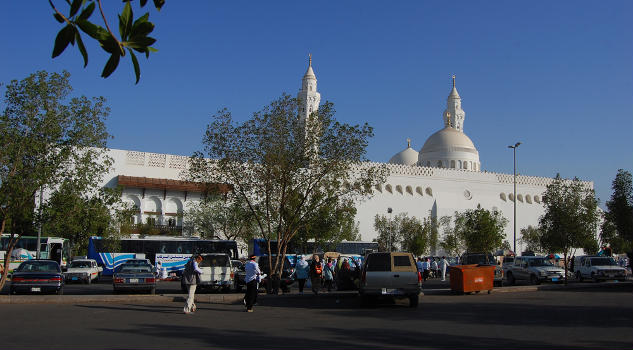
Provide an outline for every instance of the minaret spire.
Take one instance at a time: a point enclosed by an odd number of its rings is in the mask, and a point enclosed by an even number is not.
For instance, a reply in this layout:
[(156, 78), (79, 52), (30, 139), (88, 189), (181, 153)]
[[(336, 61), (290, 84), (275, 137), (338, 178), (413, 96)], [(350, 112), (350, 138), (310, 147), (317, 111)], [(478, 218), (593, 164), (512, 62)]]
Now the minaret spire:
[(309, 67), (311, 67), (312, 61), (312, 57), (310, 52), (309, 54)]
[(447, 99), (447, 107), (443, 114), (444, 118), (445, 126), (450, 127), (459, 131), (463, 133), (463, 126), (465, 117), (465, 113), (461, 107), (461, 98), (458, 93), (456, 87), (456, 75), (452, 74), (452, 88), (450, 93)]
[(455, 79), (456, 81), (456, 77), (453, 73), (452, 78), (453, 84), (453, 88), (457, 87), (456, 86)]

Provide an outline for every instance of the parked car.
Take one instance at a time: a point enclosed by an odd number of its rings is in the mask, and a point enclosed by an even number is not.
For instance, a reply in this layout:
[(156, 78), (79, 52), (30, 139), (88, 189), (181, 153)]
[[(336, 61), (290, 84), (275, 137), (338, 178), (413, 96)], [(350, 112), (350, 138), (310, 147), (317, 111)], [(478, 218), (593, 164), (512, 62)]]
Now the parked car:
[(97, 281), (100, 277), (103, 268), (97, 265), (96, 260), (92, 259), (75, 259), (69, 264), (66, 272), (64, 272), (65, 281), (66, 283), (73, 282), (81, 282), (89, 284), (93, 281)]
[(246, 285), (245, 279), (246, 275), (245, 270), (245, 266), (243, 262), (239, 260), (231, 260), (231, 265), (233, 270), (234, 276), (234, 289), (238, 292), (242, 291), (242, 290)]
[(13, 272), (11, 279), (10, 294), (25, 293), (55, 293), (59, 295), (63, 294), (64, 280), (60, 266), (57, 261), (49, 260), (29, 260), (21, 263)]
[(134, 259), (136, 261), (127, 261), (115, 269), (113, 276), (113, 290), (115, 294), (121, 291), (146, 291), (151, 294), (155, 294), (156, 288), (156, 279), (153, 270), (153, 266), (146, 261)]
[[(231, 260), (229, 255), (225, 253), (205, 253), (201, 255), (203, 259), (198, 266), (202, 272), (197, 288), (200, 289), (216, 290), (229, 291), (234, 285), (234, 273), (231, 264)], [(186, 291), (187, 289), (182, 278), (181, 279), (181, 290)]]
[(491, 266), (495, 266), (494, 277), (493, 285), (498, 286), (503, 286), (504, 271), (501, 266), (497, 264), (492, 253), (483, 253), (479, 252), (477, 253), (463, 253), (459, 260), (462, 265), (476, 264), (480, 265)]
[(564, 269), (553, 265), (547, 257), (541, 256), (520, 256), (515, 257), (513, 265), (508, 269), (506, 277), (509, 284), (514, 284), (519, 280), (523, 280), (528, 281), (532, 284), (539, 284), (542, 282), (561, 282), (565, 277), (565, 273)]
[(419, 302), (419, 296), (421, 289), (422, 278), (418, 270), (412, 254), (403, 252), (380, 252), (367, 254), (362, 270), (359, 292), (362, 304), (368, 304), (372, 298), (384, 297), (397, 298), (409, 298), (411, 307), (417, 307)]
[(619, 266), (613, 258), (602, 256), (592, 256), (590, 257), (585, 257), (582, 263), (579, 267), (575, 267), (576, 271), (576, 277), (579, 281), (583, 281), (585, 279), (590, 279), (596, 282), (603, 280), (611, 280), (626, 281), (626, 269)]
[[(293, 275), (294, 271), (288, 258), (289, 257), (285, 257), (280, 280), (280, 287), (283, 292), (289, 292), (289, 287), (294, 281)], [(271, 269), (269, 263), (269, 256), (260, 256), (258, 260), (258, 264), (262, 273), (268, 275), (260, 282), (260, 287), (266, 288), (268, 291), (268, 283), (270, 283)], [(273, 264), (277, 256), (272, 254)]]

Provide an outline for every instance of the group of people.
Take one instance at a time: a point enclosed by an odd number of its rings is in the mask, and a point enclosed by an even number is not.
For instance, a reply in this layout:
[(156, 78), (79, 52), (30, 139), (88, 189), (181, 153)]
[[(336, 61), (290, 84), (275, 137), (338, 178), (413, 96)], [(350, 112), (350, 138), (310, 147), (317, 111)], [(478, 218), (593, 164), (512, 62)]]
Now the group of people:
[[(329, 293), (335, 286), (335, 281), (337, 276), (342, 289), (349, 287), (345, 284), (353, 284), (354, 277), (358, 271), (356, 262), (350, 262), (347, 258), (343, 258), (338, 267), (336, 259), (328, 258), (322, 263), (320, 256), (315, 254), (309, 264), (302, 255), (299, 259), (295, 267), (294, 276), (298, 283), (299, 293), (303, 295), (306, 282), (310, 279), (312, 292), (317, 296), (322, 289), (326, 289)], [(187, 263), (183, 272), (183, 282), (187, 289), (188, 295), (183, 310), (185, 314), (191, 314), (196, 311), (195, 298), (196, 285), (199, 284), (201, 271), (199, 265), (202, 261), (202, 257), (196, 253)], [(246, 292), (243, 300), (247, 312), (253, 312), (253, 307), (256, 303), (258, 290), (258, 285), (263, 277), (266, 277), (262, 273), (256, 260), (256, 255), (251, 255), (245, 265), (245, 272)]]
[(436, 278), (441, 277), (442, 282), (446, 280), (446, 272), (449, 265), (448, 261), (444, 255), (441, 259), (432, 258), (428, 257), (425, 258), (419, 257), (416, 262), (417, 268), (422, 276), (424, 282), (425, 281), (430, 278)]

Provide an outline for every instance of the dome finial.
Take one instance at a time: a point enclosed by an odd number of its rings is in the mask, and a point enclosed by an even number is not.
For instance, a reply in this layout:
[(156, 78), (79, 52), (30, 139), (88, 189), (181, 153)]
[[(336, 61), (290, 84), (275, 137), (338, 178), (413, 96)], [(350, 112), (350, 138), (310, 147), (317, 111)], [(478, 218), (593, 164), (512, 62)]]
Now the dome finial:
[(456, 77), (453, 73), (452, 78), (453, 84), (453, 88), (455, 88), (455, 81)]
[(409, 138), (405, 139), (407, 140), (407, 148), (410, 148), (411, 146), (411, 139)]
[(309, 53), (309, 66), (311, 67), (312, 60), (311, 53)]

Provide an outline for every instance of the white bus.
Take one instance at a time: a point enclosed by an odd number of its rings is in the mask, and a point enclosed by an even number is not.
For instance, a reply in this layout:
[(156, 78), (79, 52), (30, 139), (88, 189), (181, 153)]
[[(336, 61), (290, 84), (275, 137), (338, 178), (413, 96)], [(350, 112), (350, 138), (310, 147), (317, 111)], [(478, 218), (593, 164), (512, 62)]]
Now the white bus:
[[(8, 257), (6, 253), (11, 238), (11, 234), (3, 234), (0, 238), (0, 265), (4, 268), (5, 259), (10, 259), (9, 274), (24, 261), (36, 258), (37, 250), (37, 236), (21, 236), (13, 249), (12, 257)], [(58, 262), (64, 270), (69, 259), (70, 249), (69, 240), (64, 238), (56, 237), (40, 237), (40, 258), (54, 260)]]

